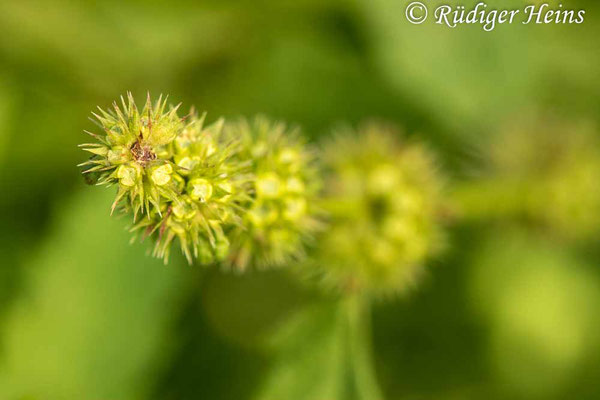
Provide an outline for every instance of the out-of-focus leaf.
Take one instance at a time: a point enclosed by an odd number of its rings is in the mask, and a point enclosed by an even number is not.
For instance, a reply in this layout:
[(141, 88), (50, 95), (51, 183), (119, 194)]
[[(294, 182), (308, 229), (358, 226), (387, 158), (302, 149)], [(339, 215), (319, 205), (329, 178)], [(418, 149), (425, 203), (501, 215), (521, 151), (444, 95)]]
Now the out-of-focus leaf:
[(357, 298), (350, 298), (335, 302), (314, 305), (300, 312), (284, 324), (273, 338), (273, 347), (276, 351), (276, 358), (271, 372), (256, 400), (277, 400), (281, 399), (294, 400), (351, 400), (355, 399), (374, 400), (382, 399), (373, 372), (368, 331), (370, 326), (362, 302)]
[(520, 232), (506, 232), (492, 236), (475, 258), (471, 287), (472, 304), (491, 328), (490, 349), (493, 365), (505, 391), (512, 397), (516, 395), (528, 398), (559, 398), (573, 377), (584, 367), (592, 349), (597, 349), (600, 344), (596, 334), (600, 324), (597, 308), (600, 303), (600, 285), (591, 268), (579, 261), (568, 252), (540, 239), (535, 239)]
[[(81, 86), (113, 97), (116, 91), (120, 92), (131, 88), (131, 83), (148, 81), (172, 74), (173, 70), (193, 60), (209, 59), (228, 47), (237, 30), (236, 25), (230, 23), (228, 13), (197, 3), (189, 4), (184, 7), (164, 7), (147, 3), (142, 5), (125, 1), (110, 1), (99, 3), (36, 0), (25, 2), (3, 2), (0, 6), (0, 20), (2, 36), (11, 40), (0, 40), (0, 53), (8, 54), (12, 62), (26, 62), (30, 66), (39, 65), (62, 74), (64, 78)], [(125, 83), (129, 85), (125, 88), (121, 87)]]
[(15, 303), (1, 334), (2, 354), (0, 361), (0, 398), (11, 399), (27, 395), (42, 399), (131, 399), (147, 388), (144, 383), (152, 369), (153, 363), (161, 353), (161, 338), (168, 322), (170, 309), (178, 303), (177, 290), (181, 288), (185, 272), (173, 265), (166, 268), (159, 261), (144, 255), (144, 245), (128, 245), (129, 234), (124, 229), (126, 221), (108, 217), (108, 209), (113, 192), (89, 189), (63, 204), (49, 239), (37, 250), (33, 249), (27, 271), (28, 284), (23, 295)]
[[(522, 18), (511, 25), (500, 25), (492, 32), (485, 32), (480, 25), (464, 25), (452, 28), (434, 22), (434, 8), (441, 4), (463, 5), (470, 11), (480, 0), (437, 2), (425, 2), (429, 8), (429, 19), (421, 25), (410, 24), (405, 17), (405, 9), (410, 1), (384, 0), (367, 0), (361, 2), (372, 33), (376, 63), (395, 89), (412, 97), (415, 103), (429, 110), (433, 117), (463, 137), (480, 138), (480, 134), (501, 121), (504, 115), (511, 114), (536, 104), (559, 104), (565, 109), (573, 106), (563, 98), (566, 92), (569, 98), (580, 98), (578, 108), (597, 109), (600, 99), (591, 93), (598, 92), (600, 85), (596, 68), (600, 61), (595, 38), (599, 34), (590, 17), (581, 25), (551, 25), (522, 24)], [(506, 0), (489, 5), (488, 9), (523, 9), (525, 2), (518, 0)], [(567, 7), (578, 9), (582, 2), (574, 2)]]
[(250, 349), (254, 349), (262, 344), (265, 336), (271, 333), (274, 326), (281, 320), (282, 316), (289, 314), (291, 310), (295, 310), (306, 296), (288, 276), (281, 271), (261, 271), (254, 273), (248, 273), (240, 276), (229, 273), (210, 273), (204, 277), (202, 290), (199, 294), (202, 300), (203, 311), (213, 330), (222, 337), (235, 344)]

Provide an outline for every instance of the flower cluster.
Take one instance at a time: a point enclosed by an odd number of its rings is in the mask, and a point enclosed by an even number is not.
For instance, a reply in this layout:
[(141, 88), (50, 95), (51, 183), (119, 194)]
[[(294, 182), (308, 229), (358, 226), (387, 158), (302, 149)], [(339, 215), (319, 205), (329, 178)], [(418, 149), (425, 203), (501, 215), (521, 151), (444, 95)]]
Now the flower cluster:
[[(274, 265), (302, 252), (302, 240), (311, 229), (309, 199), (303, 194), (311, 192), (302, 172), (307, 161), (303, 143), (283, 139), (281, 126), (260, 119), (260, 135), (254, 136), (253, 131), (237, 134), (242, 124), (234, 124), (230, 127), (222, 119), (208, 126), (193, 110), (182, 119), (177, 113), (178, 107), (167, 107), (166, 99), (151, 103), (149, 96), (141, 112), (130, 93), (120, 107), (115, 103), (112, 110), (94, 114), (104, 134), (89, 133), (99, 142), (80, 146), (94, 155), (81, 165), (90, 181), (100, 185), (118, 185), (118, 192), (112, 208), (133, 214), (132, 232), (143, 238), (152, 237), (155, 243), (153, 254), (168, 261), (172, 242), (177, 239), (183, 253), (191, 264), (195, 259), (204, 264), (230, 259), (234, 265), (243, 269), (250, 261), (247, 254), (256, 255), (252, 261), (259, 265)], [(260, 146), (268, 146), (264, 153), (256, 152)], [(290, 220), (301, 221), (290, 229)], [(282, 189), (273, 185), (287, 185)]]
[(244, 268), (250, 263), (260, 267), (282, 265), (293, 259), (300, 259), (304, 254), (304, 243), (310, 240), (321, 224), (317, 218), (316, 198), (320, 185), (319, 175), (314, 163), (314, 152), (308, 150), (297, 130), (290, 130), (282, 123), (274, 123), (263, 117), (257, 117), (252, 122), (244, 119), (225, 125), (226, 137), (239, 138), (242, 143), (238, 158), (242, 160), (249, 160), (253, 176), (251, 198), (244, 206), (247, 210), (243, 222), (233, 233), (234, 241), (231, 262), (239, 268)]
[(364, 126), (356, 132), (349, 130), (339, 133), (326, 147), (323, 157), (327, 176), (325, 182), (324, 204), (330, 216), (330, 226), (326, 234), (319, 238), (314, 265), (326, 284), (345, 291), (364, 291), (383, 295), (404, 289), (414, 281), (420, 271), (424, 261), (438, 250), (443, 240), (440, 229), (441, 201), (440, 195), (442, 186), (432, 155), (425, 147), (417, 143), (403, 143), (399, 141), (399, 132), (388, 126), (372, 123)]
[(181, 182), (174, 178), (175, 166), (172, 162), (169, 146), (184, 125), (177, 113), (177, 106), (166, 110), (167, 99), (159, 98), (153, 106), (149, 96), (141, 113), (137, 107), (132, 97), (129, 93), (127, 101), (121, 96), (122, 108), (113, 102), (113, 110), (106, 111), (99, 108), (99, 113), (93, 113), (105, 134), (99, 135), (89, 132), (99, 142), (79, 145), (85, 150), (93, 154), (92, 159), (79, 165), (88, 168), (83, 172), (93, 178), (93, 182), (100, 184), (119, 183), (119, 191), (113, 204), (112, 211), (120, 204), (132, 210), (135, 216), (149, 210), (151, 205), (156, 209), (160, 209), (161, 197), (173, 201), (177, 196), (177, 187)]
[(204, 265), (225, 259), (229, 252), (229, 240), (226, 233), (230, 226), (241, 224), (240, 205), (249, 200), (248, 188), (251, 178), (248, 172), (247, 163), (241, 162), (234, 157), (239, 150), (239, 143), (225, 140), (222, 134), (224, 121), (220, 120), (209, 126), (204, 126), (204, 116), (200, 117), (192, 110), (186, 124), (169, 146), (168, 153), (171, 157), (173, 167), (163, 173), (166, 176), (170, 175), (178, 184), (175, 198), (166, 198), (161, 207), (150, 210), (146, 217), (133, 225), (132, 232), (139, 232), (144, 236), (157, 233), (154, 255), (168, 260), (171, 243), (177, 237), (182, 250), (189, 262), (194, 258)]

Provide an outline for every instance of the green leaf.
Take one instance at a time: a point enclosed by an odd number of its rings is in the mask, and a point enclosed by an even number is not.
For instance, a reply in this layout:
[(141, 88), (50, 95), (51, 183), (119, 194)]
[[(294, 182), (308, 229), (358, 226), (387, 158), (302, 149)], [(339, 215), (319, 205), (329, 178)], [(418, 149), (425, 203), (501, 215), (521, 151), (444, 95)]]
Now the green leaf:
[(105, 195), (89, 189), (65, 204), (45, 244), (33, 254), (24, 269), (28, 272), (25, 292), (10, 311), (1, 338), (0, 399), (12, 399), (26, 396), (42, 399), (134, 399), (147, 389), (148, 374), (159, 352), (161, 340), (168, 324), (169, 312), (183, 283), (184, 272), (177, 268), (166, 268), (158, 261), (144, 255), (143, 246), (128, 244), (125, 221), (112, 219), (108, 216), (111, 192), (107, 190)]

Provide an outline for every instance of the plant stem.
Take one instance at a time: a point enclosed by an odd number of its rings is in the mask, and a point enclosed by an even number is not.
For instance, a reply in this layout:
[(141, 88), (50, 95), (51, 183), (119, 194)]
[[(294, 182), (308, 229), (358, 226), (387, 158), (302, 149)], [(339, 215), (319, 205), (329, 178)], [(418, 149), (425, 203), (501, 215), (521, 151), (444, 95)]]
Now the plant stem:
[(354, 294), (343, 300), (343, 306), (345, 313), (345, 321), (347, 325), (347, 345), (348, 369), (350, 381), (353, 384), (348, 389), (354, 393), (353, 399), (378, 400), (384, 399), (377, 381), (372, 352), (370, 302), (366, 297), (356, 294)]
[(529, 212), (531, 201), (531, 193), (532, 189), (530, 184), (526, 182), (506, 180), (489, 180), (462, 184), (455, 189), (451, 195), (453, 204), (457, 207), (461, 217), (469, 219), (477, 219), (493, 217), (505, 217), (522, 215)]

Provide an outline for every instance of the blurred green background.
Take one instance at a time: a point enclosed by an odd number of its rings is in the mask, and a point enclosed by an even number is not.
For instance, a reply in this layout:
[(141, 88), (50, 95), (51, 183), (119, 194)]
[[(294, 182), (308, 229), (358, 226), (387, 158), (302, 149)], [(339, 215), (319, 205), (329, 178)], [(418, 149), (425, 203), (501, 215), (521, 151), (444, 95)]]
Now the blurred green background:
[[(146, 254), (146, 243), (129, 245), (125, 219), (108, 217), (113, 190), (86, 186), (75, 165), (86, 158), (76, 145), (87, 140), (81, 130), (94, 128), (87, 118), (97, 105), (105, 107), (129, 89), (141, 101), (147, 92), (170, 94), (172, 101), (207, 111), (210, 119), (263, 113), (301, 125), (315, 142), (339, 122), (357, 123), (370, 116), (390, 120), (431, 143), (452, 183), (459, 185), (483, 172), (485, 147), (504, 125), (524, 116), (543, 114), (564, 121), (600, 123), (600, 5), (594, 1), (564, 0), (565, 7), (587, 9), (585, 24), (578, 25), (501, 26), (489, 34), (474, 26), (451, 29), (430, 23), (411, 25), (403, 18), (407, 0), (351, 0), (143, 1), (7, 0), (0, 3), (0, 310), (0, 399), (253, 399), (272, 364), (273, 356), (264, 342), (285, 317), (308, 304), (323, 302), (322, 296), (296, 283), (283, 272), (253, 273), (243, 276), (190, 266), (177, 257), (166, 267)], [(596, 239), (561, 241), (517, 221), (487, 221), (474, 218), (452, 225), (447, 253), (430, 263), (428, 274), (417, 289), (394, 300), (377, 304), (373, 311), (374, 356), (378, 378), (387, 399), (595, 399), (600, 397), (600, 253)], [(505, 8), (524, 6), (521, 0), (489, 0), (490, 5)]]

